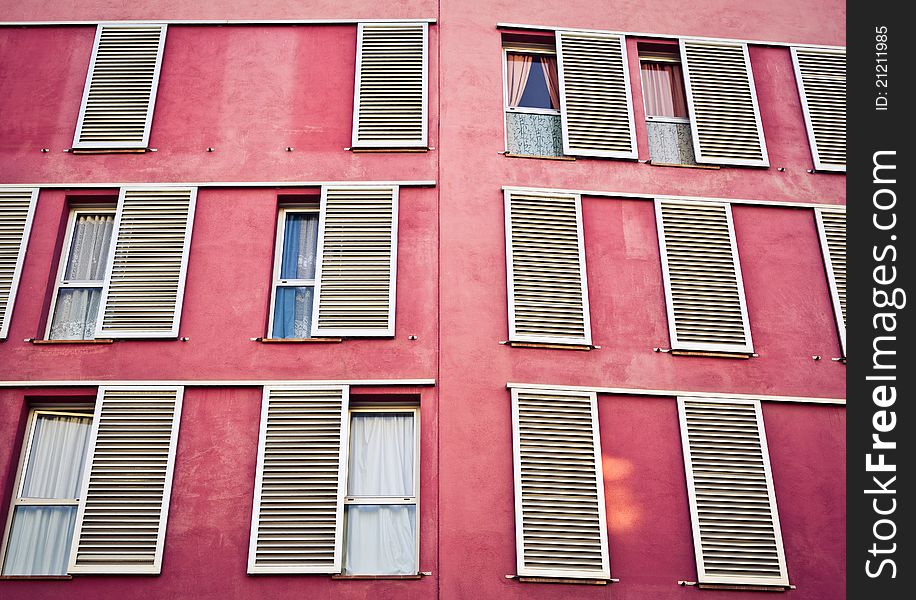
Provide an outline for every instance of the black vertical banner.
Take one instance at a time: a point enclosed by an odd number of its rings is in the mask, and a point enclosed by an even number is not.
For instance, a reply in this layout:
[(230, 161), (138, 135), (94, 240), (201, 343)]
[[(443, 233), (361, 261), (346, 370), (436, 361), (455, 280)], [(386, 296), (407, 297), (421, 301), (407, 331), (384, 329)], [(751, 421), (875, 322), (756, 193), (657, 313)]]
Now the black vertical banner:
[(916, 221), (910, 193), (916, 173), (912, 160), (914, 121), (909, 80), (913, 75), (911, 56), (911, 18), (904, 14), (902, 2), (857, 2), (848, 4), (848, 164), (848, 316), (847, 419), (848, 519), (847, 532), (848, 598), (884, 600), (912, 598), (913, 556), (913, 494), (903, 490), (913, 490), (916, 428), (911, 384), (916, 370), (912, 349), (914, 331), (910, 306), (913, 271), (911, 244)]

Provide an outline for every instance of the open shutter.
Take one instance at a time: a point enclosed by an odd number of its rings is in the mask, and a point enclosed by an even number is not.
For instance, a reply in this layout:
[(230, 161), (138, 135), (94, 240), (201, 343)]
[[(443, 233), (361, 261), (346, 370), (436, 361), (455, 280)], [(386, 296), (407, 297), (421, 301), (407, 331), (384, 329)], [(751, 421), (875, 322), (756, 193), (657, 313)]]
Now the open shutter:
[(132, 187), (121, 190), (113, 233), (114, 245), (102, 294), (96, 337), (131, 338), (176, 338), (178, 331), (197, 192), (197, 188)]
[(73, 149), (138, 149), (147, 147), (158, 83), (167, 26), (163, 24), (102, 24), (98, 26), (73, 145)]
[(692, 133), (697, 162), (725, 165), (768, 166), (768, 156), (758, 106), (753, 76), (746, 44), (741, 43), (682, 39), (680, 45), (689, 110), (692, 120)]
[(608, 579), (610, 574), (603, 475), (602, 470), (596, 394), (592, 392), (571, 392), (530, 389), (512, 389), (517, 568), (520, 576), (534, 576)]
[(427, 147), (428, 85), (427, 81), (428, 23), (382, 23), (360, 23), (358, 29), (357, 55), (352, 146), (357, 147)]
[(846, 209), (825, 209), (817, 208), (815, 212), (820, 238), (822, 252), (828, 279), (843, 355), (846, 356)]
[(666, 199), (656, 199), (656, 214), (667, 303), (668, 321), (672, 348), (678, 350), (715, 351), (751, 353), (753, 348), (730, 205), (722, 203), (683, 202)]
[(262, 404), (260, 434), (248, 567), (248, 573), (340, 573), (342, 558), (343, 506), (346, 482), (348, 435), (348, 386), (306, 386), (265, 387)]
[(159, 574), (161, 566), (183, 393), (183, 387), (165, 386), (114, 386), (99, 388), (92, 427), (87, 464), (84, 474), (68, 569), (69, 573), (117, 574)]
[(809, 139), (816, 170), (825, 171), (846, 171), (846, 51), (841, 49), (798, 48), (794, 46), (791, 51)]
[(625, 37), (612, 34), (557, 31), (557, 50), (560, 86), (562, 131), (564, 154), (571, 155), (637, 159), (637, 152)]
[(0, 340), (5, 339), (9, 328), (30, 231), (38, 193), (38, 189), (0, 189)]
[(761, 408), (759, 401), (709, 399), (705, 398), (679, 398), (678, 403), (699, 583), (789, 586)]
[(330, 186), (322, 189), (318, 247), (319, 257), (317, 267), (312, 326), (312, 336), (394, 336), (395, 328), (398, 198), (398, 188), (394, 186), (367, 187), (353, 186)]
[(506, 242), (510, 341), (577, 344), (591, 344), (591, 337), (580, 196), (574, 195), (506, 190), (505, 198)]

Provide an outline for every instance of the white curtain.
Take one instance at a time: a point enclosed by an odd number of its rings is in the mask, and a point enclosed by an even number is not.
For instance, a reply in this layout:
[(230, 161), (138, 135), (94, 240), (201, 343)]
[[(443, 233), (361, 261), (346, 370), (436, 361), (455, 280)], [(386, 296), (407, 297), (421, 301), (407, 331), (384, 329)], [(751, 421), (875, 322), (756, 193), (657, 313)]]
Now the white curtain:
[[(35, 422), (28, 461), (23, 477), (21, 498), (60, 499), (76, 500), (86, 456), (92, 418), (39, 414)], [(60, 506), (48, 505), (18, 505), (14, 512), (3, 572), (4, 575), (65, 575), (77, 508), (73, 505)]]
[[(405, 498), (414, 496), (414, 444), (414, 414), (357, 414), (351, 418), (348, 497), (382, 497)], [(416, 505), (347, 505), (345, 543), (344, 572), (350, 574), (416, 574)]]

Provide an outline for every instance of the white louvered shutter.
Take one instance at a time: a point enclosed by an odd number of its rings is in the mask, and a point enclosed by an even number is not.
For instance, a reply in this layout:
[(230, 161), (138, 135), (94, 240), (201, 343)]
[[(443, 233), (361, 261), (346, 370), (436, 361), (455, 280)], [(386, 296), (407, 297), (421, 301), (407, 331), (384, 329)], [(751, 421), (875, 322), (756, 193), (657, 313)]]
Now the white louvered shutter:
[(510, 341), (576, 344), (591, 344), (591, 337), (580, 196), (574, 195), (506, 190), (505, 197), (506, 239)]
[(360, 23), (358, 30), (357, 57), (352, 144), (353, 148), (390, 147), (427, 147), (428, 85), (427, 81), (428, 23)]
[(689, 110), (692, 121), (692, 133), (697, 162), (725, 165), (768, 166), (768, 156), (760, 117), (753, 76), (746, 44), (739, 43), (682, 39), (680, 45)]
[(811, 148), (816, 170), (825, 171), (846, 171), (846, 53), (844, 49), (822, 49), (793, 47), (791, 51)]
[(637, 152), (625, 37), (611, 34), (558, 31), (556, 35), (560, 87), (562, 132), (564, 151), (566, 155), (624, 158), (637, 158)]
[(605, 503), (596, 394), (592, 392), (564, 392), (533, 389), (512, 389), (517, 568), (520, 576), (534, 576), (608, 579), (610, 575)]
[(183, 394), (183, 388), (171, 386), (100, 386), (95, 410), (86, 468), (84, 474), (68, 569), (68, 573), (115, 574), (159, 574), (161, 567)]
[(761, 408), (758, 401), (693, 398), (679, 398), (678, 403), (699, 583), (789, 586)]
[(113, 233), (114, 247), (109, 259), (109, 267), (103, 290), (95, 337), (132, 338), (176, 338), (178, 331), (197, 192), (196, 188), (134, 187), (121, 189)]
[(668, 321), (672, 348), (678, 350), (715, 351), (751, 353), (753, 348), (730, 205), (722, 203), (684, 202), (666, 199), (656, 199), (656, 214), (667, 302)]
[(284, 386), (265, 387), (262, 405), (259, 448), (248, 565), (248, 573), (340, 573), (342, 556), (343, 506), (346, 478), (348, 438), (348, 386)]
[(846, 209), (822, 209), (818, 208), (815, 212), (820, 238), (822, 252), (828, 279), (843, 354), (846, 356)]
[(73, 145), (74, 149), (131, 149), (147, 147), (157, 90), (167, 26), (163, 24), (100, 24), (97, 29), (95, 41)]
[(5, 339), (9, 328), (23, 262), (38, 194), (38, 189), (0, 189), (0, 340)]
[(330, 186), (322, 189), (318, 247), (319, 257), (316, 272), (316, 290), (313, 307), (312, 336), (394, 336), (395, 328), (398, 198), (398, 188), (394, 186), (367, 187), (351, 186)]

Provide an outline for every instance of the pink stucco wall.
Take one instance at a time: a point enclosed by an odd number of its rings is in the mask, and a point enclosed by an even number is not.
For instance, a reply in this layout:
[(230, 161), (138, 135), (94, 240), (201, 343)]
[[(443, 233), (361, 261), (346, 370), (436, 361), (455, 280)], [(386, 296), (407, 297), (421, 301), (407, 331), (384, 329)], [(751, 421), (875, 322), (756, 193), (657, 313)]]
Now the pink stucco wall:
[[(259, 404), (256, 388), (187, 389), (161, 577), (80, 577), (68, 582), (0, 582), (0, 600), (75, 598), (395, 598), (674, 599), (697, 595), (718, 600), (754, 600), (761, 594), (699, 590), (675, 585), (696, 576), (676, 403), (673, 397), (598, 396), (612, 572), (622, 582), (604, 587), (517, 583), (504, 577), (515, 572), (510, 403), (507, 382), (834, 397), (845, 396), (845, 366), (828, 359), (841, 355), (811, 209), (735, 206), (733, 214), (757, 359), (680, 358), (651, 350), (669, 345), (654, 213), (650, 200), (582, 197), (593, 337), (600, 349), (588, 353), (500, 346), (508, 336), (502, 185), (845, 204), (845, 176), (807, 173), (813, 167), (788, 48), (752, 45), (750, 52), (771, 168), (678, 169), (614, 160), (539, 161), (504, 157), (499, 22), (820, 44), (845, 44), (845, 3), (834, 0), (749, 4), (731, 0), (706, 0), (686, 6), (673, 0), (536, 2), (383, 1), (303, 2), (274, 0), (203, 5), (172, 1), (0, 2), (5, 20), (165, 18), (439, 18), (430, 31), (430, 153), (349, 154), (356, 26), (232, 27), (173, 26), (169, 30), (149, 154), (76, 156), (60, 151), (70, 146), (92, 42), (92, 26), (0, 29), (0, 183), (82, 182), (436, 180), (436, 188), (401, 188), (396, 338), (315, 345), (264, 345), (249, 341), (266, 330), (278, 192), (271, 189), (205, 188), (199, 194), (181, 329), (190, 342), (118, 342), (109, 346), (36, 347), (21, 340), (41, 334), (59, 251), (67, 192), (42, 190), (9, 338), (0, 345), (0, 379), (343, 379), (436, 378), (436, 388), (362, 390), (358, 393), (419, 394), (422, 408), (421, 569), (434, 575), (420, 581), (334, 582), (325, 577), (245, 576)], [(844, 408), (835, 406), (767, 403), (763, 406), (793, 599), (832, 600), (844, 597)], [(0, 518), (4, 518), (16, 465), (26, 398), (56, 396), (61, 390), (0, 391)], [(648, 158), (634, 37), (628, 40), (640, 158)]]

